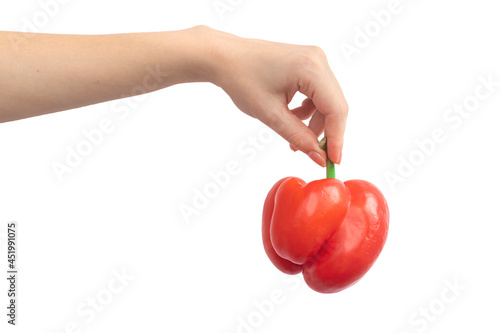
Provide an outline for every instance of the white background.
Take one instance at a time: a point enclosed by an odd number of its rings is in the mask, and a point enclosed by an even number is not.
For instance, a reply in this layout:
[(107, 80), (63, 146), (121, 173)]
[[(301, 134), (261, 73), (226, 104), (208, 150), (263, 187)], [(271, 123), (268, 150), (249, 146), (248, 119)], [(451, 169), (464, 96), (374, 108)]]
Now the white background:
[[(56, 8), (47, 22), (39, 23), (39, 32), (88, 34), (172, 30), (203, 24), (243, 36), (300, 44), (314, 44), (323, 48), (348, 100), (350, 108), (342, 165), (337, 168), (338, 179), (362, 178), (371, 181), (385, 193), (391, 211), (390, 232), (385, 248), (375, 265), (358, 284), (338, 294), (324, 295), (311, 291), (299, 275), (288, 280), (268, 261), (260, 241), (261, 206), (269, 188), (283, 176), (297, 176), (309, 181), (323, 177), (324, 171), (302, 154), (289, 151), (286, 141), (277, 136), (252, 149), (251, 138), (263, 133), (264, 126), (239, 112), (222, 90), (208, 84), (181, 85), (145, 96), (124, 120), (117, 117), (110, 103), (0, 125), (0, 232), (2, 271), (6, 271), (5, 231), (8, 220), (19, 222), (19, 325), (13, 328), (6, 324), (7, 280), (0, 282), (1, 332), (10, 332), (274, 332), (498, 332), (500, 231), (498, 159), (500, 92), (498, 85), (460, 124), (444, 120), (446, 110), (473, 98), (482, 77), (500, 81), (498, 32), (500, 28), (495, 0), (456, 1), (401, 0), (399, 12), (378, 32), (371, 12), (386, 9), (391, 1), (294, 1), (232, 0), (232, 10), (219, 17), (212, 0), (180, 1), (124, 1), (68, 0)], [(112, 119), (115, 129), (60, 182), (52, 168), (53, 161), (64, 162), (67, 146), (74, 147), (85, 138), (81, 131), (95, 129), (103, 118)], [(221, 172), (232, 159), (238, 162), (240, 172), (188, 223), (178, 211), (181, 204), (192, 205), (195, 191), (211, 183), (210, 172)], [(0, 30), (19, 30), (43, 10), (38, 1), (4, 2), (0, 5)], [(358, 30), (372, 27), (370, 41), (348, 60), (341, 50), (342, 43), (354, 44)], [(423, 159), (415, 141), (429, 139), (436, 128), (443, 129), (447, 140), (438, 144)], [(398, 175), (399, 160), (412, 157), (419, 163), (392, 188), (386, 178), (388, 172)], [(132, 278), (121, 291), (111, 295), (106, 289), (122, 269)], [(106, 303), (99, 311), (82, 316), (78, 309), (88, 309), (87, 301), (97, 296)], [(282, 295), (279, 304), (268, 306), (272, 291)], [(449, 283), (456, 283), (465, 289), (449, 291)], [(428, 320), (418, 313), (430, 308)]]

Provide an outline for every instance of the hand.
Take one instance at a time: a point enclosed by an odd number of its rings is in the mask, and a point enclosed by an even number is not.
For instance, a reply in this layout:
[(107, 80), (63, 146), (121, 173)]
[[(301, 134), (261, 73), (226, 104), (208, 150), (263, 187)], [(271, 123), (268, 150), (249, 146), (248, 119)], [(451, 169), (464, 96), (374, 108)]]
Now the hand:
[[(328, 155), (334, 163), (339, 164), (341, 160), (344, 135), (348, 106), (341, 89), (329, 66), (324, 52), (319, 47), (292, 45), (237, 37), (233, 35), (205, 28), (205, 33), (212, 46), (211, 52), (215, 55), (213, 77), (211, 81), (221, 87), (230, 96), (237, 107), (245, 113), (262, 121), (289, 142), (292, 149), (304, 152), (318, 164), (325, 167), (326, 153), (319, 148), (317, 139), (324, 131), (328, 141)], [(288, 105), (297, 91), (307, 96), (300, 107), (290, 110)], [(302, 121), (310, 118), (309, 125), (305, 125)]]

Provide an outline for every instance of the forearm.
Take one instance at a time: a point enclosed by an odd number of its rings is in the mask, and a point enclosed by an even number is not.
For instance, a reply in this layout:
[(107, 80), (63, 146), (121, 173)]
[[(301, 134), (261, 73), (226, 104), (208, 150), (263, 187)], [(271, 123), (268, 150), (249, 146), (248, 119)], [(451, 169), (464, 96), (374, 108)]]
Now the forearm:
[(0, 122), (9, 121), (79, 107), (157, 90), (179, 83), (203, 81), (208, 81), (212, 67), (212, 59), (206, 54), (210, 52), (202, 36), (206, 33), (205, 28), (194, 28), (182, 31), (108, 35), (77, 35), (23, 34), (11, 32), (0, 32), (0, 102)]

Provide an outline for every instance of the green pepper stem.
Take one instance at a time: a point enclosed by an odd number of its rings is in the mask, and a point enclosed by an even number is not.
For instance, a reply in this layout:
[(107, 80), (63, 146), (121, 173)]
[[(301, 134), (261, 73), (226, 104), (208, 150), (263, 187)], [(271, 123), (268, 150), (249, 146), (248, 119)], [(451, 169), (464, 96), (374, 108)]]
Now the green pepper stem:
[(326, 152), (326, 177), (329, 178), (335, 178), (335, 165), (330, 159), (328, 156), (327, 145), (327, 139), (325, 135), (319, 143), (320, 148)]
[(335, 165), (327, 156), (327, 178), (335, 178)]

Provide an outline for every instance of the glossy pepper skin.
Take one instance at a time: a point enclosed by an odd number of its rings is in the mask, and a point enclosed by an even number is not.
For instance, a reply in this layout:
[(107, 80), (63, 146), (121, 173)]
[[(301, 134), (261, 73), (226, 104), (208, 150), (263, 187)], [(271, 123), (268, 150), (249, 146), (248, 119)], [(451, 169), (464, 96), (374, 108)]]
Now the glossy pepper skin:
[(332, 293), (340, 291), (356, 283), (371, 267), (381, 252), (387, 237), (389, 221), (389, 212), (386, 200), (380, 191), (371, 183), (361, 180), (352, 180), (344, 182), (334, 178), (328, 178), (306, 183), (297, 177), (288, 177), (277, 182), (269, 192), (264, 204), (262, 230), (264, 248), (269, 258), (278, 269), (287, 274), (296, 274), (302, 272), (307, 285), (319, 293)]

